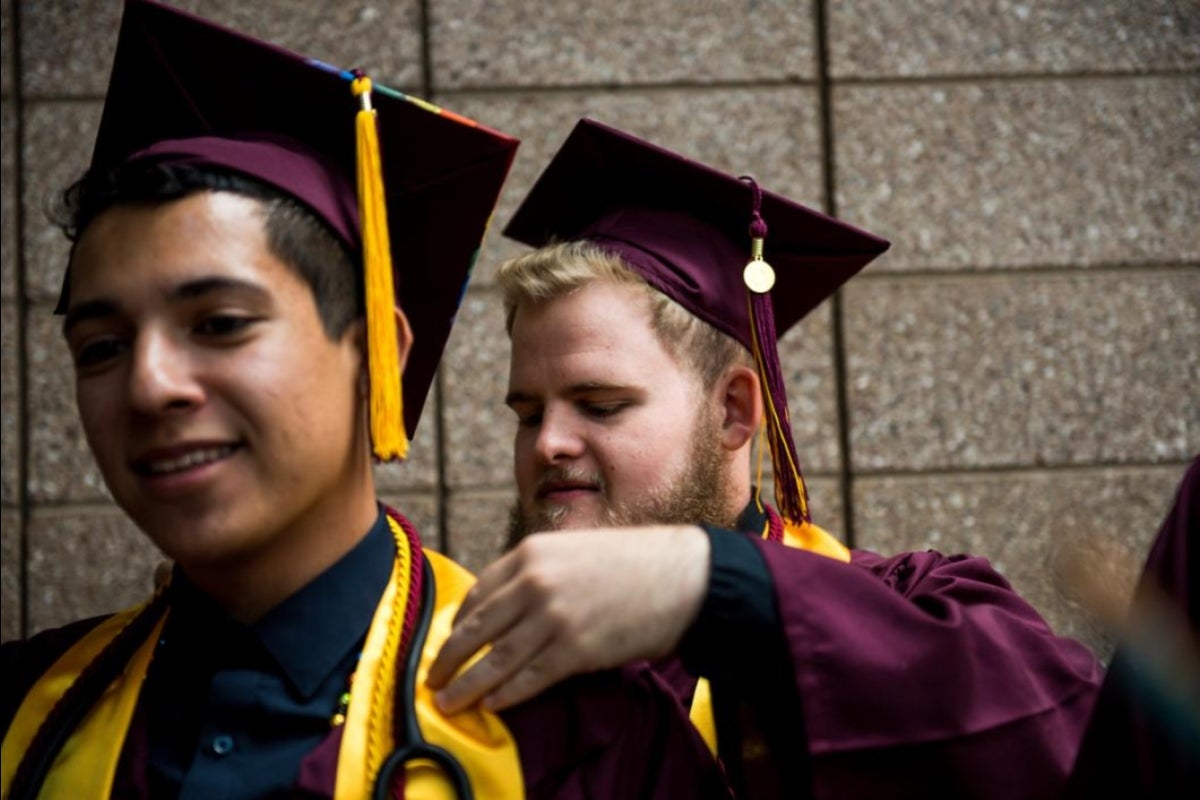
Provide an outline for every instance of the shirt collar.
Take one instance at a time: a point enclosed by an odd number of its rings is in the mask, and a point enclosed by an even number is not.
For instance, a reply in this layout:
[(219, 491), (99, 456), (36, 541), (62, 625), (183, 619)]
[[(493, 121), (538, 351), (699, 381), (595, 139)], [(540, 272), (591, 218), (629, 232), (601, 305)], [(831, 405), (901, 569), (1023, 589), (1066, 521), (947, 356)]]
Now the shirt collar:
[(736, 524), (737, 530), (755, 533), (761, 535), (765, 532), (768, 521), (765, 501), (761, 507), (755, 502), (752, 490), (752, 496), (749, 502), (739, 517)]
[(374, 615), (379, 600), (390, 579), (395, 555), (395, 544), (383, 510), (364, 538), (336, 563), (255, 623), (252, 629), (298, 691), (307, 697), (312, 695), (328, 675), (349, 653), (352, 648), (361, 647)]
[(252, 625), (242, 626), (228, 618), (215, 602), (193, 585), (177, 568), (173, 580), (172, 621), (184, 625), (186, 635), (194, 644), (203, 639), (213, 645), (222, 641), (225, 647), (243, 647), (235, 642), (257, 640), (296, 691), (310, 699), (333, 670), (364, 641), (378, 603), (390, 579), (396, 550), (390, 527), (382, 510), (364, 538), (338, 561)]

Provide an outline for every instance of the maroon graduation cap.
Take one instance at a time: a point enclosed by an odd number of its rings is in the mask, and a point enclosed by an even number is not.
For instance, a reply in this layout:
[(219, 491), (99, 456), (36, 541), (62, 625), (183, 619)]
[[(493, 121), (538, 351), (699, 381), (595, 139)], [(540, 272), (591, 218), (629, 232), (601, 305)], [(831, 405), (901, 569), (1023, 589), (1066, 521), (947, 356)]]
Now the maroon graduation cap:
[[(334, 68), (150, 0), (127, 0), (104, 110), (92, 160), (92, 169), (103, 169), (142, 159), (213, 166), (254, 177), (288, 194), (314, 211), (366, 266), (368, 325), (372, 327), (372, 287), (392, 285), (378, 301), (387, 314), (395, 303), (406, 312), (415, 337), (403, 380), (403, 428), (413, 433), (503, 183), (519, 142), (426, 102), (368, 81), (359, 73)], [(379, 367), (372, 351), (372, 416), (391, 414), (391, 426), (399, 430), (400, 400), (378, 402), (377, 389), (400, 395), (396, 364)], [(371, 431), (378, 457), (401, 457), (408, 443), (382, 448), (374, 423)], [(383, 276), (371, 274), (371, 264), (391, 263)]]
[(784, 333), (890, 246), (887, 241), (761, 188), (751, 179), (733, 177), (596, 121), (581, 119), (525, 199), (504, 232), (506, 236), (536, 247), (552, 242), (587, 239), (616, 254), (654, 286), (700, 318), (738, 340), (753, 353), (760, 371), (780, 509), (790, 521), (808, 521), (807, 499), (792, 436), (775, 335)]

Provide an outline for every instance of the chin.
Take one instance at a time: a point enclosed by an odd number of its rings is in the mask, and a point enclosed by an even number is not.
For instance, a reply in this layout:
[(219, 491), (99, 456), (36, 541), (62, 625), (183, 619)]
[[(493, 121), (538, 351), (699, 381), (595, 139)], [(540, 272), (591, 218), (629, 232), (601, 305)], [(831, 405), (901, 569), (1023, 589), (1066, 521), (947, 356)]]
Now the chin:
[(613, 527), (618, 517), (605, 502), (598, 500), (594, 501), (590, 499), (583, 502), (564, 506), (557, 506), (550, 510), (549, 514), (553, 521), (553, 529), (562, 530), (608, 527)]
[(613, 526), (612, 516), (606, 507), (598, 509), (586, 509), (568, 505), (538, 506), (531, 512), (523, 512), (515, 504), (510, 510), (509, 530), (505, 550), (511, 549), (527, 536), (532, 534)]
[(191, 564), (199, 565), (226, 562), (239, 556), (247, 547), (250, 537), (243, 528), (227, 518), (204, 518), (192, 517), (185, 520), (170, 514), (154, 514), (142, 519), (134, 518), (144, 534), (168, 557), (184, 565)]
[(581, 509), (575, 508), (569, 505), (552, 505), (537, 507), (530, 513), (524, 515), (523, 528), (524, 533), (539, 533), (593, 527), (598, 524), (593, 515)]

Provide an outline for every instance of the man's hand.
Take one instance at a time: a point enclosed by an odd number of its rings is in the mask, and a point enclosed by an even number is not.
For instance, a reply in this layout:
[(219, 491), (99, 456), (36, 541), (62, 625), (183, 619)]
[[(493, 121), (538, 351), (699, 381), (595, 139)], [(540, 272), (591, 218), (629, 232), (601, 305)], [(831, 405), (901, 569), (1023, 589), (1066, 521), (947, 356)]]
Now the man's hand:
[[(699, 612), (707, 589), (711, 553), (708, 537), (701, 528), (689, 526), (654, 527), (554, 532), (529, 536), (518, 547), (483, 570), (457, 614), (453, 630), (431, 668), (427, 681), (444, 713), (453, 713), (483, 699), (485, 706), (497, 710), (522, 702), (572, 675), (618, 666), (634, 660), (658, 658), (672, 652)], [(453, 676), (480, 648), (490, 643), (491, 650), (461, 675)]]

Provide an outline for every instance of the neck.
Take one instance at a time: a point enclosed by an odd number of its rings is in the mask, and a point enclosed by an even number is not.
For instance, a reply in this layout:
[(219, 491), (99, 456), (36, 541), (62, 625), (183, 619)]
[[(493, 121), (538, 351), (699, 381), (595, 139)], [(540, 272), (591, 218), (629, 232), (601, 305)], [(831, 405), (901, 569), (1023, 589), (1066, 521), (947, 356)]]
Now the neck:
[[(734, 520), (738, 519), (753, 497), (753, 489), (755, 482), (752, 478), (752, 453), (749, 443), (742, 450), (738, 451), (730, 461), (727, 475), (728, 481), (728, 510)], [(764, 497), (764, 502), (769, 498)]]
[(311, 509), (300, 519), (292, 521), (269, 537), (266, 545), (214, 562), (180, 564), (189, 579), (216, 602), (235, 620), (248, 624), (255, 622), (332, 566), (363, 540), (376, 520), (379, 513), (372, 482), (367, 481), (365, 490), (356, 492), (353, 498)]

